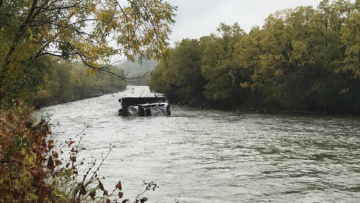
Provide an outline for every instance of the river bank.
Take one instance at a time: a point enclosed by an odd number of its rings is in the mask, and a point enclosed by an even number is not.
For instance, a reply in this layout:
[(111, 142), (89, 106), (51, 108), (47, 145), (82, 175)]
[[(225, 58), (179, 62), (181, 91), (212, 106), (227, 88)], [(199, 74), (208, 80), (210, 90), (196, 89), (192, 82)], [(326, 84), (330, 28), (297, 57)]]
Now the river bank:
[(107, 94), (111, 94), (119, 92), (122, 92), (126, 90), (127, 86), (123, 87), (109, 90), (98, 90), (88, 95), (84, 95), (70, 99), (66, 100), (60, 99), (62, 100), (53, 99), (45, 98), (47, 99), (42, 98), (38, 99), (35, 99), (33, 103), (35, 110), (38, 110), (42, 108), (60, 104), (68, 103), (91, 98), (103, 96)]
[(188, 107), (196, 108), (201, 109), (217, 110), (235, 112), (245, 114), (253, 113), (268, 114), (279, 114), (290, 115), (297, 116), (295, 115), (303, 116), (301, 115), (322, 116), (329, 116), (356, 117), (360, 117), (360, 113), (352, 113), (346, 112), (344, 113), (318, 110), (314, 111), (301, 109), (285, 109), (270, 107), (264, 107), (245, 105), (234, 106), (226, 105), (221, 105), (201, 100), (195, 100), (171, 101), (170, 99), (170, 103)]

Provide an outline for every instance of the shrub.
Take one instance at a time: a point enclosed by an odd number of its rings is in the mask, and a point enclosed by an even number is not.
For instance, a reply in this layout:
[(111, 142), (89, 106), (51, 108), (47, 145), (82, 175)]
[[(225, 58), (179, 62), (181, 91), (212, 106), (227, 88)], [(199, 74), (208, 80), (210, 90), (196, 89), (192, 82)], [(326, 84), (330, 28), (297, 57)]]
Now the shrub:
[[(48, 137), (51, 132), (49, 118), (42, 118), (39, 123), (33, 125), (31, 118), (32, 109), (21, 101), (10, 109), (6, 110), (0, 110), (0, 203), (11, 202), (45, 202), (68, 203), (91, 202), (129, 202), (129, 199), (121, 200), (123, 196), (121, 181), (118, 181), (114, 189), (110, 193), (106, 190), (97, 174), (111, 150), (102, 159), (98, 165), (94, 160), (87, 166), (83, 176), (79, 176), (78, 166), (85, 164), (81, 161), (77, 161), (78, 153), (86, 149), (80, 146), (83, 134), (79, 142), (75, 146), (75, 141), (71, 140), (66, 141), (65, 146), (69, 148), (69, 154), (65, 154), (61, 148), (55, 147), (55, 142)], [(146, 191), (154, 190), (158, 187), (154, 182), (144, 183), (145, 188), (136, 197), (134, 202), (138, 203), (142, 203), (148, 200), (147, 198), (142, 196)], [(61, 158), (65, 156), (69, 157), (69, 160)]]

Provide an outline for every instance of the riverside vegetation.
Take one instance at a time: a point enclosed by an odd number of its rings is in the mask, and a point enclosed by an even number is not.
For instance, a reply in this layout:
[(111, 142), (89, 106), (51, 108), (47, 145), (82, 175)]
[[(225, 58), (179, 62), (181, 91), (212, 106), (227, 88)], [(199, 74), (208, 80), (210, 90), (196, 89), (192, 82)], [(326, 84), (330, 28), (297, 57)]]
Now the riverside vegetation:
[[(80, 99), (123, 89), (128, 81), (136, 80), (137, 78), (128, 77), (123, 71), (109, 65), (113, 57), (124, 56), (133, 61), (135, 56), (139, 56), (139, 60), (150, 58), (159, 58), (167, 47), (167, 41), (176, 8), (164, 1), (150, 0), (107, 1), (89, 0), (0, 0), (0, 165), (0, 202), (55, 202), (64, 203), (87, 202), (128, 202), (128, 199), (122, 199), (123, 195), (121, 182), (117, 182), (114, 190), (107, 192), (97, 175), (104, 159), (100, 163), (90, 162), (89, 166), (84, 165), (86, 171), (78, 171), (80, 166), (90, 160), (77, 160), (78, 155), (83, 149), (80, 144), (70, 140), (64, 145), (50, 138), (51, 128), (48, 117), (37, 123), (30, 118), (34, 106), (39, 107)], [(144, 202), (148, 199), (142, 196), (144, 191), (153, 190), (157, 187), (153, 182), (145, 184), (145, 190), (139, 193), (133, 202)], [(109, 41), (115, 42), (116, 46), (110, 48)]]
[[(57, 202), (64, 203), (87, 202), (128, 202), (128, 199), (122, 199), (124, 194), (121, 181), (117, 182), (114, 190), (105, 190), (102, 180), (98, 175), (100, 169), (111, 150), (100, 160), (78, 160), (78, 154), (82, 151), (86, 150), (81, 144), (85, 131), (80, 135), (80, 139), (77, 143), (71, 138), (64, 143), (60, 143), (47, 137), (51, 132), (49, 118), (44, 118), (38, 123), (32, 126), (30, 115), (32, 109), (25, 104), (20, 103), (5, 111), (0, 110), (0, 158), (1, 162), (0, 173), (0, 202)], [(143, 202), (148, 201), (146, 197), (140, 196), (147, 191), (156, 189), (158, 185), (152, 183), (145, 183), (145, 189), (140, 192), (134, 202)], [(85, 164), (85, 169), (79, 169)], [(84, 163), (89, 162), (88, 166)]]
[(199, 106), (204, 105), (236, 109), (241, 108), (297, 112), (302, 111), (315, 112), (360, 114), (360, 1), (336, 0), (337, 1), (323, 0), (317, 8), (303, 6), (293, 9), (279, 11), (269, 16), (262, 27), (254, 26), (248, 34), (237, 24), (231, 25), (222, 24), (217, 28), (218, 33), (204, 36), (199, 39), (184, 39), (171, 49), (152, 73), (149, 85), (152, 91), (165, 93), (172, 101), (186, 103)]
[[(45, 106), (77, 100), (109, 93), (117, 92), (126, 89), (126, 82), (123, 81), (106, 74), (97, 74), (91, 73), (87, 67), (81, 64), (62, 61), (64, 62), (50, 62), (51, 66), (44, 66), (44, 68), (41, 72), (40, 80), (35, 87), (31, 86), (22, 88), (19, 92), (19, 97), (28, 96), (20, 99), (32, 104), (37, 108)], [(113, 67), (109, 67), (109, 71), (110, 71), (120, 76), (124, 76), (124, 70)], [(36, 92), (36, 94), (21, 94), (28, 89), (26, 88), (34, 88), (34, 90), (26, 91), (31, 93)], [(32, 80), (33, 83), (37, 81)]]

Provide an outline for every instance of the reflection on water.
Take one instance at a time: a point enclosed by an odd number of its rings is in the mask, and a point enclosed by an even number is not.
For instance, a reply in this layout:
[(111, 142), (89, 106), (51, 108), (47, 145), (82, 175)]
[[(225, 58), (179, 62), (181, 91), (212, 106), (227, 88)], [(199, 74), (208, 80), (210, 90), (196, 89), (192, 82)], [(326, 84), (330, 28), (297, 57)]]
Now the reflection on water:
[(72, 137), (75, 141), (86, 125), (90, 125), (82, 142), (87, 151), (82, 154), (87, 157), (101, 158), (101, 153), (107, 153), (110, 144), (115, 146), (100, 172), (105, 177), (108, 188), (112, 188), (117, 180), (122, 180), (126, 198), (134, 199), (144, 180), (156, 182), (160, 187), (157, 191), (146, 193), (151, 202), (223, 202), (281, 202), (285, 203), (296, 202), (358, 202), (360, 198), (360, 120), (351, 118), (269, 115), (259, 114), (242, 114), (210, 110), (202, 110), (172, 105), (172, 117), (120, 117), (116, 115), (119, 108), (118, 98), (129, 96), (137, 96), (148, 91), (148, 87), (128, 87), (127, 91), (110, 95), (49, 107), (36, 112), (35, 117), (48, 113), (52, 115), (52, 123), (57, 124), (53, 128), (53, 137), (59, 141)]

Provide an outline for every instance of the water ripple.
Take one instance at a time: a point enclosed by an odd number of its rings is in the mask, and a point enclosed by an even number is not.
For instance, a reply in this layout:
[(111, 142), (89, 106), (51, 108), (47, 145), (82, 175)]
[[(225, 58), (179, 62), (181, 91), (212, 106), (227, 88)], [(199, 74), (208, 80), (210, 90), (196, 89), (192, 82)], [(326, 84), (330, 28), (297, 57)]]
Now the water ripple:
[(87, 125), (86, 134), (82, 142), (87, 151), (81, 156), (86, 157), (100, 158), (102, 153), (107, 153), (110, 143), (114, 148), (101, 170), (101, 175), (106, 177), (106, 184), (110, 189), (117, 180), (124, 181), (125, 198), (133, 199), (141, 186), (143, 180), (155, 182), (161, 186), (157, 192), (147, 194), (151, 202), (179, 202), (183, 203), (234, 202), (278, 202), (283, 203), (296, 202), (357, 202), (360, 198), (360, 120), (356, 118), (251, 114), (241, 114), (211, 110), (201, 110), (172, 105), (173, 116), (144, 118), (132, 117), (126, 118), (115, 116), (119, 107), (118, 98), (134, 95), (139, 95), (144, 91), (148, 91), (148, 87), (128, 87), (129, 91), (45, 108), (35, 113), (36, 118), (47, 113), (52, 114), (52, 123), (58, 124), (53, 126), (53, 138), (63, 141), (69, 137), (76, 140)]

